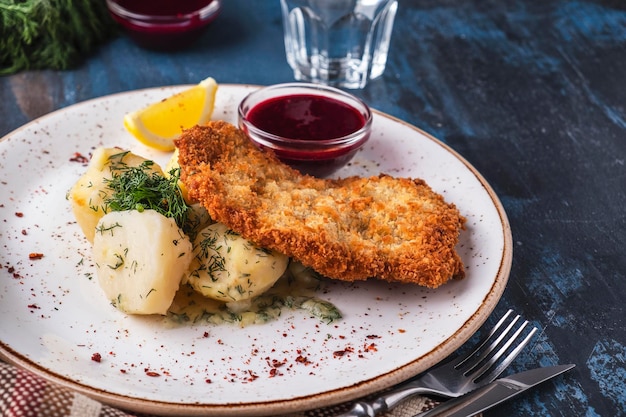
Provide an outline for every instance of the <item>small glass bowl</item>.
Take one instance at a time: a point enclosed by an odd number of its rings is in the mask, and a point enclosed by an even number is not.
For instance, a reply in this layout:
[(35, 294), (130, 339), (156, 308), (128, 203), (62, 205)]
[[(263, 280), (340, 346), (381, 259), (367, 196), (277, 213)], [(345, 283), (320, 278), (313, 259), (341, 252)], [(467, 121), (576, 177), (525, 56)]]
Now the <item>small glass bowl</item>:
[(148, 0), (106, 0), (107, 6), (113, 19), (119, 23), (133, 40), (140, 46), (148, 49), (163, 50), (175, 50), (188, 46), (195, 41), (206, 29), (209, 24), (218, 16), (222, 6), (222, 0), (198, 0), (190, 3), (185, 0), (175, 2), (162, 0), (158, 1)]
[[(303, 83), (286, 83), (261, 88), (251, 93), (240, 102), (238, 109), (239, 127), (246, 133), (252, 142), (262, 149), (269, 149), (274, 152), (278, 159), (303, 173), (318, 177), (327, 177), (346, 165), (363, 146), (370, 137), (372, 122), (372, 112), (366, 103), (353, 95), (336, 88), (317, 84)], [(317, 109), (326, 107), (321, 113), (310, 110), (314, 107), (307, 107), (307, 110), (304, 123), (308, 123), (312, 118), (325, 132), (329, 127), (331, 132), (320, 133), (314, 138), (293, 137), (297, 134), (290, 135), (275, 129), (277, 124), (294, 122), (286, 114), (301, 106), (302, 101), (294, 104), (293, 100), (300, 100), (311, 96)], [(252, 113), (269, 103), (276, 103), (287, 111), (265, 112), (263, 123), (267, 125), (266, 120), (271, 119), (272, 130), (259, 126)], [(343, 122), (342, 111), (350, 118), (359, 118), (359, 123), (355, 128), (337, 135), (333, 135), (334, 126)], [(331, 112), (329, 105), (335, 106)], [(317, 130), (314, 126), (311, 130)]]

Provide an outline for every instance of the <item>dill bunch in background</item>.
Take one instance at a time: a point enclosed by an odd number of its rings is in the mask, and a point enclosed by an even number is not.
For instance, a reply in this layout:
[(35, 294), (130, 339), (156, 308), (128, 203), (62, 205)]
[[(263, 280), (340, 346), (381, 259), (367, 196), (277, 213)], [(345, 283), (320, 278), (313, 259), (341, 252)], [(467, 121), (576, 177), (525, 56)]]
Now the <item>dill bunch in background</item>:
[(74, 66), (97, 46), (117, 33), (117, 26), (110, 16), (104, 0), (0, 0), (0, 75), (5, 75), (28, 69), (67, 69)]

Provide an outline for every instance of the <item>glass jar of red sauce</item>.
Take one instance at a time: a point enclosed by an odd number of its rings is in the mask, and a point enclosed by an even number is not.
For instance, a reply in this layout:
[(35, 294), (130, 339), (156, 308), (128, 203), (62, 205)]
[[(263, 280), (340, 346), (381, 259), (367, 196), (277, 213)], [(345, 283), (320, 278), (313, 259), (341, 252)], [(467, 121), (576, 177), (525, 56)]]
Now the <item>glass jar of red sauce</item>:
[(148, 49), (167, 50), (173, 50), (182, 48), (191, 44), (204, 32), (207, 27), (218, 15), (221, 10), (221, 0), (106, 0), (111, 15), (126, 31), (137, 44)]
[(261, 88), (249, 94), (240, 104), (238, 110), (239, 126), (258, 147), (271, 150), (283, 162), (304, 173), (318, 177), (326, 177), (334, 173), (349, 162), (369, 138), (372, 124), (372, 114), (367, 104), (355, 96), (335, 88), (317, 84), (297, 83), (288, 83)]

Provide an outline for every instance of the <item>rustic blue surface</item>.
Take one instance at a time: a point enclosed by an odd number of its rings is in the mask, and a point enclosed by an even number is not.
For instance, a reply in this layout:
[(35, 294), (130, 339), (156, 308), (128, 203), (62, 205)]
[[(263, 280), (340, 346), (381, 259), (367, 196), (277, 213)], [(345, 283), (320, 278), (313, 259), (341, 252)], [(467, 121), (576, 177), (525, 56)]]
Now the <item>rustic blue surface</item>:
[[(515, 370), (560, 363), (575, 363), (578, 367), (561, 378), (484, 414), (489, 416), (626, 416), (626, 341), (624, 300), (626, 296), (626, 5), (623, 1), (596, 1), (400, 0), (400, 11), (395, 25), (387, 72), (358, 94), (378, 109), (425, 129), (451, 146), (472, 163), (492, 185), (509, 214), (515, 246), (512, 272), (508, 286), (489, 323), (511, 307), (541, 327), (541, 334), (514, 366)], [(64, 72), (48, 71), (28, 72), (0, 78), (0, 136), (43, 114), (83, 100), (122, 91), (164, 85), (194, 83), (210, 75), (222, 83), (271, 84), (293, 80), (285, 61), (278, 1), (230, 0), (210, 31), (190, 49), (170, 54), (141, 50), (124, 37), (117, 38), (89, 56), (79, 68)]]

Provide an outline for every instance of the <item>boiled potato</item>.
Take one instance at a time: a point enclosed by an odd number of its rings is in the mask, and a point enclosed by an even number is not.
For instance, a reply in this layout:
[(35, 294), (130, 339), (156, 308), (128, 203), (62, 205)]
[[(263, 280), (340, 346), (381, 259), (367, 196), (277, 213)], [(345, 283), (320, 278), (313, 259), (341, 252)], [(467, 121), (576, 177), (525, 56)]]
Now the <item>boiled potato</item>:
[[(132, 153), (116, 148), (98, 148), (94, 152), (86, 172), (82, 175), (69, 192), (68, 197), (73, 213), (87, 240), (92, 243), (94, 239), (95, 228), (101, 217), (105, 214), (104, 199), (108, 194), (106, 180), (111, 179), (114, 171), (126, 166), (140, 166), (146, 159)], [(162, 174), (162, 170), (157, 164), (153, 164), (150, 170)]]
[(192, 258), (192, 244), (189, 239), (171, 218), (166, 217), (153, 210), (135, 211), (137, 210), (111, 212), (103, 216), (97, 224), (93, 245), (93, 254), (99, 283), (108, 298), (118, 309), (131, 314), (166, 314)]
[(246, 300), (261, 294), (271, 287), (286, 270), (289, 258), (285, 255), (258, 247), (220, 223), (215, 223), (200, 231), (194, 242), (193, 259), (184, 279), (189, 284), (197, 291), (207, 297), (227, 302)]

